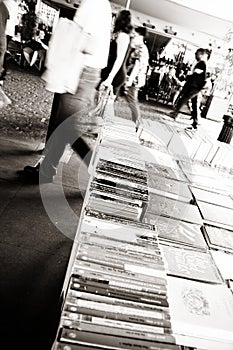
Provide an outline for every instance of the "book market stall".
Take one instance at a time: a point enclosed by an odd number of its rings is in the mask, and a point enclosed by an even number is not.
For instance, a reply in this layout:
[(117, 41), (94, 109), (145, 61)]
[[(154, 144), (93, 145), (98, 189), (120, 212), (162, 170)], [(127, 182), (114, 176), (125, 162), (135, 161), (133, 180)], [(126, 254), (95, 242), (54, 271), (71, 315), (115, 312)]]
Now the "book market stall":
[(61, 314), (53, 350), (135, 349), (168, 350), (229, 350), (233, 348), (233, 304), (232, 285), (233, 277), (230, 265), (233, 259), (233, 226), (232, 222), (233, 206), (233, 178), (230, 174), (205, 163), (194, 161), (175, 152), (171, 154), (168, 147), (162, 146), (156, 138), (150, 140), (150, 146), (143, 137), (147, 134), (142, 130), (136, 133), (134, 123), (122, 117), (115, 116), (111, 100), (105, 108), (103, 126), (98, 138), (90, 167), (91, 174), (75, 239), (63, 287)]

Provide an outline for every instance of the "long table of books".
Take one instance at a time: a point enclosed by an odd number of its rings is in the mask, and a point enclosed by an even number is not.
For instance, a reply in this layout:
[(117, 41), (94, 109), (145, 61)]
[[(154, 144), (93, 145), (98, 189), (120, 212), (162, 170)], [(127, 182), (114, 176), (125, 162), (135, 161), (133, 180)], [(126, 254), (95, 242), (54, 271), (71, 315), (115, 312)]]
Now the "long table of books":
[(126, 119), (112, 116), (107, 107), (102, 129), (93, 158), (91, 176), (86, 194), (63, 289), (63, 301), (58, 331), (52, 350), (129, 350), (175, 350), (182, 349), (233, 350), (233, 297), (232, 293), (233, 269), (233, 183), (231, 174), (222, 173), (208, 166), (175, 159), (165, 150), (146, 146), (141, 143), (133, 122)]

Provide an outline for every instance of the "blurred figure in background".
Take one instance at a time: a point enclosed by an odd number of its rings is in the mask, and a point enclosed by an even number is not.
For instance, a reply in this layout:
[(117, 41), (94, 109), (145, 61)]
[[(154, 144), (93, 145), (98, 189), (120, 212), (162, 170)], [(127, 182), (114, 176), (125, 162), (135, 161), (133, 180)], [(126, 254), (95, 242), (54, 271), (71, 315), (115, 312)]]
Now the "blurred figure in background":
[(29, 65), (31, 67), (38, 61), (38, 67), (39, 71), (41, 71), (43, 67), (43, 65), (45, 61), (46, 51), (48, 50), (48, 46), (46, 45), (44, 41), (45, 37), (45, 33), (43, 30), (39, 30), (39, 31), (35, 37), (26, 44), (23, 50), (24, 58), (25, 56), (26, 61)]
[(6, 6), (3, 2), (4, 1), (0, 0), (0, 108), (2, 108), (6, 106), (11, 103), (11, 101), (6, 95), (3, 90), (3, 82), (5, 78), (4, 59), (7, 47), (6, 32), (6, 24), (9, 17), (9, 12)]
[(1, 87), (3, 85), (4, 75), (4, 59), (7, 47), (6, 31), (6, 27), (7, 21), (9, 18), (9, 12), (6, 6), (3, 1), (4, 0), (0, 0), (0, 83)]
[(193, 121), (191, 129), (197, 129), (198, 121), (198, 95), (205, 85), (206, 79), (207, 62), (210, 56), (210, 50), (201, 48), (196, 51), (195, 55), (197, 63), (194, 64), (191, 71), (191, 74), (187, 76), (187, 80), (178, 97), (176, 103), (174, 107), (174, 111), (170, 113), (170, 117), (171, 115), (175, 120), (182, 106), (186, 103), (191, 99), (191, 105), (192, 103), (191, 112), (191, 117)]
[(130, 46), (130, 35), (132, 31), (131, 18), (131, 13), (126, 10), (122, 10), (118, 15), (115, 21), (115, 23), (109, 52), (108, 63), (106, 68), (102, 70), (101, 75), (101, 80), (100, 85), (108, 87), (112, 85), (114, 95), (118, 96), (119, 91), (121, 87), (125, 82), (126, 78), (126, 62), (128, 57)]
[(148, 67), (149, 61), (149, 53), (147, 47), (144, 42), (147, 32), (146, 27), (139, 27), (134, 30), (133, 35), (131, 41), (131, 48), (132, 48), (127, 64), (127, 77), (125, 85), (125, 97), (129, 105), (131, 111), (132, 119), (136, 125), (136, 129), (137, 131), (141, 120), (140, 111), (138, 104), (138, 92), (141, 87), (145, 86)]

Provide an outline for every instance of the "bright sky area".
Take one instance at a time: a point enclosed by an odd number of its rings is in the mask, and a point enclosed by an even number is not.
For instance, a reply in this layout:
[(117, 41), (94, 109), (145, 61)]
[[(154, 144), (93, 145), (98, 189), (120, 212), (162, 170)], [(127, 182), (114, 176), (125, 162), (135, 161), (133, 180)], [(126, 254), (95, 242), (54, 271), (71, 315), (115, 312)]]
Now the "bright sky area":
[(169, 0), (177, 3), (205, 13), (227, 20), (232, 21), (233, 23), (233, 0)]

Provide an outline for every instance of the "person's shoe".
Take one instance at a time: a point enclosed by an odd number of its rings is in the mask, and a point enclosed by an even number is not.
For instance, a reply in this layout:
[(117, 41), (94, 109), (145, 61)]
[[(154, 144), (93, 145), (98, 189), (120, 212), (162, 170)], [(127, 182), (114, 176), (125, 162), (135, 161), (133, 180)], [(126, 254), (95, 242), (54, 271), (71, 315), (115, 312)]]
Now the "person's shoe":
[(140, 122), (137, 120), (135, 124), (135, 130), (137, 134), (138, 131), (140, 126)]
[(35, 169), (39, 169), (40, 167), (40, 163), (39, 163), (35, 166), (30, 166), (28, 165), (24, 167), (24, 172), (31, 173), (35, 171)]
[(190, 127), (186, 127), (185, 130), (196, 131), (197, 131), (197, 127), (191, 126)]
[(176, 120), (176, 119), (178, 115), (179, 114), (175, 111), (173, 111), (169, 113), (169, 116), (175, 120)]
[(32, 171), (28, 172), (23, 170), (17, 172), (20, 177), (21, 181), (28, 184), (41, 184), (52, 183), (53, 181), (53, 176), (47, 176), (43, 174), (40, 173), (39, 168), (34, 168), (34, 171)]

